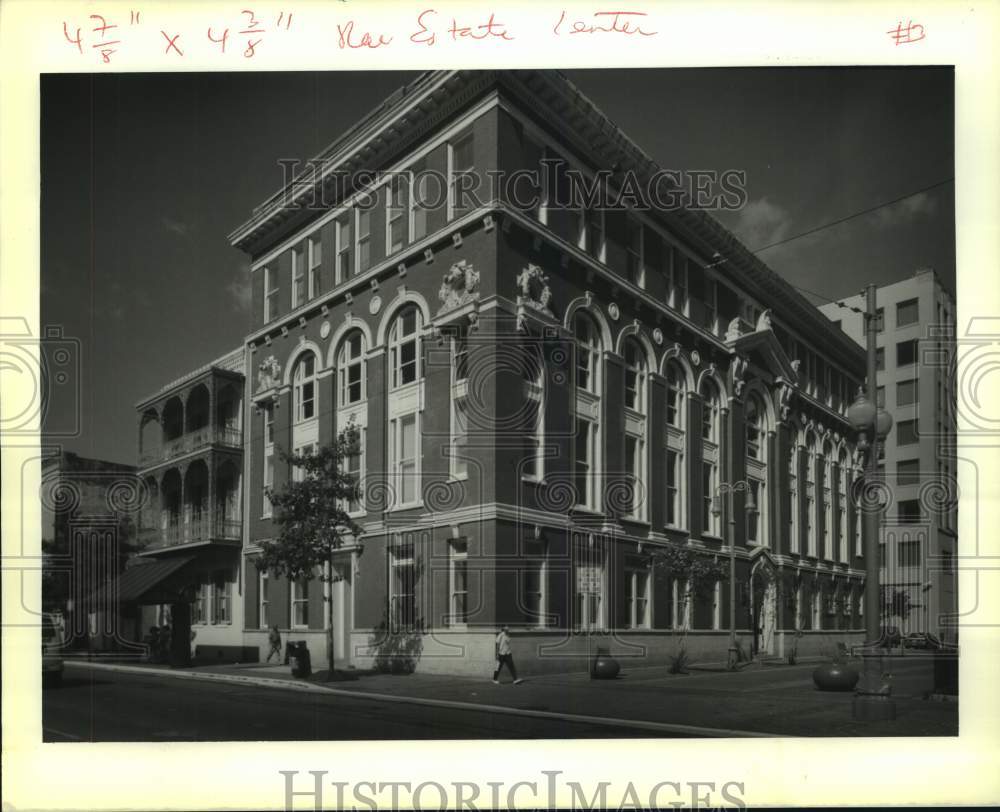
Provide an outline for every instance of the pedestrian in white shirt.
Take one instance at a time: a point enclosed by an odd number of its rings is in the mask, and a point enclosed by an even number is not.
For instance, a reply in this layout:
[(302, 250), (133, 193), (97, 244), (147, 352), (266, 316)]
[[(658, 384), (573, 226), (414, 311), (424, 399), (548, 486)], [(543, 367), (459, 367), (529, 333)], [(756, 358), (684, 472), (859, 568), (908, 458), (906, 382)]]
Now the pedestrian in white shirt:
[(499, 676), (501, 668), (506, 664), (513, 678), (513, 684), (517, 685), (523, 681), (517, 677), (516, 669), (512, 658), (511, 645), (508, 626), (504, 625), (496, 636), (495, 645), (495, 651), (497, 664), (493, 675), (492, 682), (499, 685)]

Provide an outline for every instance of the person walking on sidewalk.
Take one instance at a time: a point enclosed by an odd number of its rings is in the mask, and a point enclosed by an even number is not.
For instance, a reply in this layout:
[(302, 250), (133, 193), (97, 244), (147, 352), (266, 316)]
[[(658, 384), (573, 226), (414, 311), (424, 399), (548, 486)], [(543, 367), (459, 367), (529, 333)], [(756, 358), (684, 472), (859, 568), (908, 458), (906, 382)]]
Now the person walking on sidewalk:
[(492, 681), (495, 684), (499, 684), (499, 676), (501, 668), (505, 665), (507, 666), (513, 679), (515, 686), (523, 681), (517, 677), (516, 669), (512, 657), (510, 639), (508, 626), (504, 625), (496, 636), (495, 645), (496, 660), (497, 662)]
[(269, 632), (268, 638), (270, 649), (266, 661), (268, 664), (273, 656), (275, 656), (278, 662), (281, 663), (281, 636), (277, 625), (272, 625)]

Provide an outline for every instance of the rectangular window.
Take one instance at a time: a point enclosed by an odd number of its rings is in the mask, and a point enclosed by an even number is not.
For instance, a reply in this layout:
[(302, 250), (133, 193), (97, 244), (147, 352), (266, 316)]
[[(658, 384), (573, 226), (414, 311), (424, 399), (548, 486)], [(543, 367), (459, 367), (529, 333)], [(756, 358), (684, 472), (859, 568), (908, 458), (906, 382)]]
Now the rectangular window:
[(876, 367), (877, 371), (885, 371), (885, 351), (883, 347), (876, 348)]
[(574, 458), (575, 488), (577, 504), (591, 508), (593, 488), (592, 477), (593, 426), (589, 421), (577, 417), (577, 422), (574, 449)]
[(426, 164), (422, 161), (413, 166), (410, 182), (411, 193), (410, 197), (411, 241), (416, 241), (427, 235), (427, 217), (428, 205), (439, 192), (440, 182), (432, 193), (431, 181), (433, 177), (427, 170)]
[(630, 567), (626, 572), (626, 613), (628, 628), (635, 629), (650, 629), (650, 619), (649, 615), (650, 597), (649, 591), (650, 583), (650, 571), (648, 567)]
[(879, 542), (879, 565), (880, 569), (885, 567), (885, 548), (886, 546), (884, 542)]
[(885, 395), (885, 386), (877, 386), (876, 391), (876, 396), (877, 404), (878, 408), (884, 408), (886, 400)]
[(217, 624), (231, 624), (231, 602), (232, 582), (227, 578), (227, 574), (223, 570), (214, 574), (213, 583), (213, 612), (212, 623)]
[(394, 174), (387, 187), (386, 210), (386, 257), (404, 248), (406, 237), (406, 224), (408, 204), (408, 175), (404, 173)]
[[(315, 448), (315, 444), (309, 444), (300, 446), (293, 451), (298, 456), (305, 456), (314, 453)], [(301, 466), (297, 465), (292, 467), (292, 480), (295, 482), (300, 482), (303, 480), (305, 473), (305, 469)]]
[(453, 219), (457, 213), (462, 212), (467, 209), (470, 202), (470, 191), (473, 187), (474, 177), (474, 141), (473, 134), (469, 132), (457, 139), (449, 145), (450, 170), (449, 189), (449, 205), (448, 220)]
[(675, 252), (674, 271), (672, 289), (671, 307), (682, 314), (686, 315), (688, 311), (688, 296), (689, 268), (692, 264), (688, 258), (678, 252)]
[(264, 310), (264, 321), (269, 322), (275, 319), (280, 315), (279, 292), (277, 273), (269, 267), (265, 267), (263, 271), (264, 275), (264, 287), (265, 291)]
[(268, 629), (270, 625), (269, 614), (269, 579), (267, 571), (258, 571), (258, 578), (259, 606), (259, 618), (258, 627), (261, 629)]
[(291, 250), (292, 276), (293, 283), (292, 292), (292, 307), (293, 309), (303, 304), (306, 300), (306, 279), (303, 254), (303, 249), (300, 245)]
[(371, 262), (371, 209), (356, 208), (356, 263), (355, 274), (359, 274), (369, 269)]
[(359, 486), (354, 498), (348, 501), (348, 512), (353, 514), (363, 512), (362, 487), (365, 429), (357, 429), (357, 443), (352, 452), (346, 455), (344, 459), (344, 472)]
[(919, 304), (917, 298), (896, 304), (896, 328), (902, 327), (919, 322)]
[(917, 420), (902, 420), (897, 423), (895, 431), (896, 434), (897, 446), (909, 445), (918, 443), (919, 439), (917, 431)]
[(468, 594), (467, 571), (468, 548), (466, 540), (456, 540), (449, 543), (449, 578), (450, 608), (448, 625), (464, 627), (468, 619)]
[(627, 240), (626, 275), (629, 281), (640, 288), (644, 286), (644, 261), (643, 228), (642, 224), (633, 218), (628, 216), (626, 224), (628, 232)]
[(271, 500), (269, 496), (269, 491), (273, 488), (274, 482), (274, 454), (270, 451), (265, 454), (264, 467), (263, 492), (263, 510), (262, 517), (268, 517), (272, 516), (273, 508)]
[(209, 622), (209, 587), (206, 582), (200, 581), (197, 586), (194, 599), (192, 604), (191, 619), (192, 624), (205, 624)]
[(625, 439), (625, 463), (627, 471), (628, 481), (626, 515), (637, 517), (640, 507), (638, 496), (641, 479), (641, 456), (642, 442), (637, 436), (626, 434)]
[(340, 369), (340, 400), (341, 406), (346, 406), (360, 402), (363, 397), (363, 338), (360, 331), (354, 331), (348, 338), (341, 351), (342, 365)]
[(309, 266), (308, 283), (308, 298), (312, 300), (319, 292), (319, 273), (322, 262), (322, 243), (319, 235), (308, 238), (308, 262)]
[(402, 544), (391, 550), (390, 609), (391, 631), (396, 633), (413, 629), (415, 617), (415, 573), (414, 548), (412, 543)]
[(702, 465), (702, 527), (704, 533), (711, 534), (714, 529), (714, 517), (712, 511), (715, 496), (714, 491), (714, 464), (703, 460)]
[(897, 542), (897, 551), (898, 565), (901, 567), (919, 567), (921, 563), (921, 544), (919, 540), (905, 540)]
[(336, 281), (339, 285), (352, 275), (351, 261), (351, 247), (352, 243), (351, 234), (351, 223), (349, 215), (337, 220), (336, 227)]
[(575, 604), (574, 627), (583, 630), (604, 628), (604, 561), (603, 548), (595, 544), (594, 548), (584, 545), (575, 545)]
[(884, 331), (884, 308), (877, 308), (875, 318), (875, 322), (876, 332), (880, 333)]
[(896, 402), (896, 406), (907, 406), (916, 403), (917, 399), (917, 379), (901, 381), (897, 382)]
[(309, 622), (309, 581), (307, 577), (291, 580), (290, 589), (291, 611), (291, 628), (308, 628)]
[(587, 231), (587, 250), (589, 254), (597, 260), (601, 262), (605, 261), (605, 247), (604, 214), (603, 210), (588, 210), (586, 213)]
[(687, 580), (674, 578), (671, 582), (671, 614), (673, 629), (690, 629), (690, 594)]
[(452, 431), (451, 454), (451, 477), (457, 479), (465, 479), (468, 474), (467, 446), (468, 442), (468, 420), (466, 399), (464, 397), (452, 399)]
[(547, 569), (546, 552), (544, 545), (536, 555), (533, 551), (525, 561), (525, 565), (522, 574), (522, 604), (528, 625), (536, 627), (545, 627), (546, 601), (545, 586)]
[(918, 356), (916, 339), (908, 341), (900, 342), (896, 344), (896, 365), (900, 367), (915, 364)]
[(544, 459), (543, 455), (544, 435), (544, 414), (543, 393), (540, 370), (533, 370), (524, 378), (523, 386), (526, 409), (525, 433), (528, 458), (524, 471), (527, 476), (540, 481), (544, 474)]
[(760, 482), (756, 480), (749, 480), (750, 490), (750, 495), (756, 508), (752, 511), (746, 510), (747, 520), (747, 535), (748, 543), (755, 544), (760, 543), (759, 530), (760, 532), (760, 519), (761, 503)]
[(467, 379), (468, 375), (468, 362), (469, 356), (468, 337), (462, 333), (452, 338), (452, 358), (453, 384)]
[(920, 483), (920, 463), (919, 459), (911, 459), (909, 460), (902, 460), (897, 463), (897, 484), (900, 486), (917, 485)]
[(412, 413), (395, 419), (394, 445), (395, 475), (397, 483), (396, 492), (399, 496), (402, 504), (411, 504), (417, 501), (417, 413)]
[(679, 523), (679, 502), (678, 479), (679, 455), (677, 451), (668, 450), (666, 454), (666, 526), (676, 527)]
[(714, 279), (706, 278), (704, 282), (704, 327), (710, 332), (714, 334), (717, 332), (717, 315), (718, 307), (717, 302), (718, 290), (717, 283)]
[(897, 519), (899, 524), (919, 524), (921, 520), (921, 514), (920, 501), (917, 499), (900, 500), (897, 505)]

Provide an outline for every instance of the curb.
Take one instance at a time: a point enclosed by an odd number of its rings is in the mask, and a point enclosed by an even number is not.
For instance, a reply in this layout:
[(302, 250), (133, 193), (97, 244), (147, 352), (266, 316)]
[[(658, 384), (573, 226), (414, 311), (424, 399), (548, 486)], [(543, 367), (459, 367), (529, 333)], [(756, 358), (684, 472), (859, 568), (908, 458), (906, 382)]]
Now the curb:
[(67, 662), (66, 666), (174, 678), (247, 684), (262, 687), (327, 694), (387, 702), (505, 714), (518, 716), (638, 729), (658, 733), (677, 733), (709, 738), (776, 738), (778, 734), (691, 725), (564, 713), (468, 702), (415, 697), (322, 687), (316, 684), (266, 678), (205, 672), (161, 671), (135, 666), (104, 664), (88, 662)]

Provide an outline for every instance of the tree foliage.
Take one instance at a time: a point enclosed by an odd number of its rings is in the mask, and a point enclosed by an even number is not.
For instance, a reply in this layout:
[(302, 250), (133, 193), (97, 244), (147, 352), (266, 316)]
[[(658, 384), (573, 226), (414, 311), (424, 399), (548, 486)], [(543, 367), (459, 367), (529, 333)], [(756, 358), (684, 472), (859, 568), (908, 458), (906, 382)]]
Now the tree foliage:
[(268, 489), (267, 493), (272, 505), (275, 523), (278, 530), (276, 539), (260, 542), (261, 553), (256, 562), (258, 569), (293, 578), (310, 577), (315, 573), (326, 581), (332, 578), (332, 573), (323, 570), (335, 551), (344, 545), (345, 540), (357, 538), (362, 530), (349, 516), (347, 510), (350, 501), (358, 497), (359, 484), (354, 476), (344, 470), (344, 461), (351, 455), (359, 452), (359, 434), (355, 425), (351, 424), (342, 431), (334, 442), (304, 454), (281, 453), (282, 459), (302, 470), (301, 478), (288, 482), (281, 490)]
[(704, 555), (696, 553), (687, 547), (672, 544), (664, 547), (658, 547), (651, 553), (654, 570), (660, 578), (675, 578), (687, 581), (689, 595), (700, 597), (708, 597), (713, 591), (717, 581), (728, 581), (728, 569), (726, 565)]
[(882, 614), (887, 617), (897, 617), (901, 620), (905, 620), (909, 615), (912, 610), (912, 602), (909, 594), (906, 590), (894, 589), (885, 585), (881, 585), (881, 592)]

